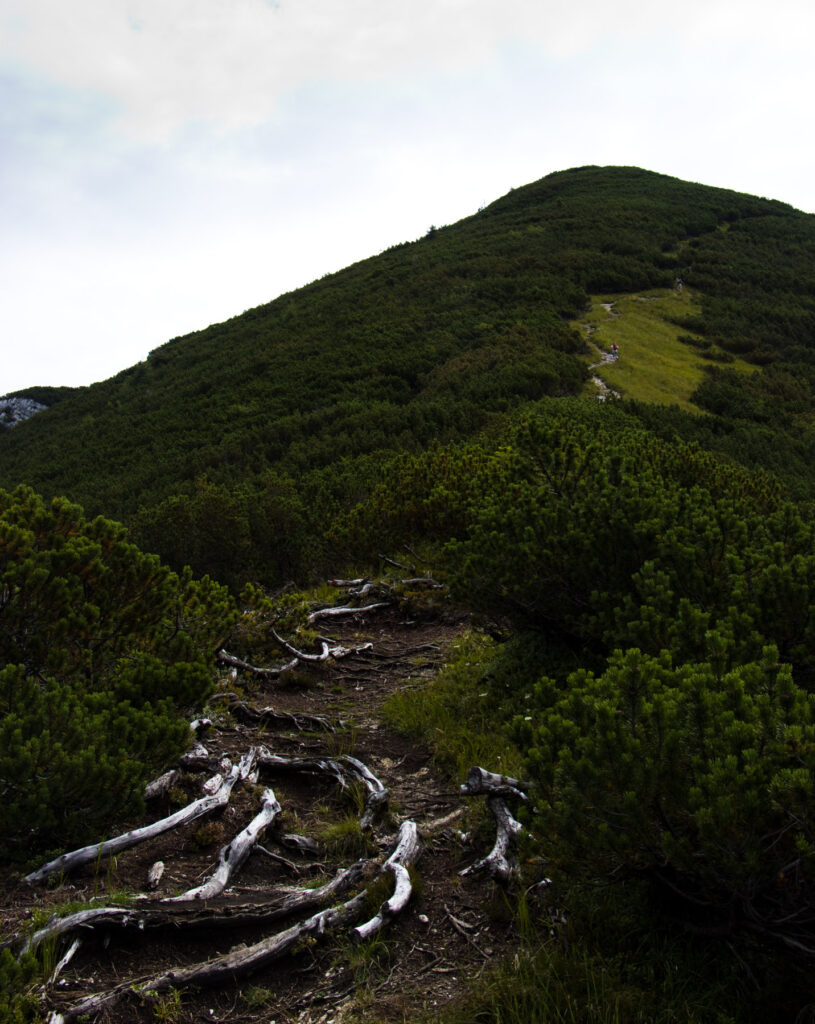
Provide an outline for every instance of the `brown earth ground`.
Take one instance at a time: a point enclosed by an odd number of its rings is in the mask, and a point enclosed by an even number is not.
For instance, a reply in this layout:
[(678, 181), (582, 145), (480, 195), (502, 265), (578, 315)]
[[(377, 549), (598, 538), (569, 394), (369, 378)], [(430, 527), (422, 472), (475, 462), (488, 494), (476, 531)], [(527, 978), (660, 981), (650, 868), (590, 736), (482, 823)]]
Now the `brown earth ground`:
[[(443, 1007), (463, 995), (476, 979), (518, 945), (507, 898), (487, 877), (459, 877), (459, 871), (488, 852), (493, 837), (479, 800), (460, 796), (457, 783), (439, 774), (427, 749), (385, 727), (381, 712), (385, 700), (400, 688), (421, 686), (435, 675), (451, 646), (467, 628), (466, 618), (449, 610), (427, 619), (389, 608), (324, 625), (338, 641), (349, 646), (372, 642), (372, 651), (269, 681), (242, 674), (222, 682), (254, 707), (327, 716), (336, 725), (333, 733), (301, 732), (242, 725), (226, 712), (218, 712), (212, 729), (202, 738), (211, 756), (238, 759), (250, 746), (262, 744), (277, 755), (313, 757), (349, 753), (365, 763), (390, 791), (390, 810), (376, 821), (369, 852), (385, 850), (403, 819), (415, 820), (423, 840), (414, 893), (407, 910), (375, 939), (357, 946), (347, 932), (328, 936), (269, 966), (220, 988), (184, 991), (149, 1002), (133, 996), (102, 1016), (102, 1020), (123, 1021), (337, 1024), (341, 1022), (432, 1020)], [(128, 894), (144, 894), (148, 868), (159, 859), (167, 865), (156, 896), (173, 896), (198, 884), (214, 870), (218, 850), (253, 817), (251, 792), (239, 784), (220, 817), (202, 819), (75, 874), (58, 887), (32, 888), (7, 871), (0, 879), (4, 939), (28, 934), (35, 919), (40, 927), (51, 908), (74, 904), (104, 905)], [(192, 935), (175, 931), (89, 935), (56, 983), (43, 992), (46, 1007), (58, 1009), (126, 981), (138, 982), (178, 965), (201, 962), (288, 926), (288, 922), (238, 928), (217, 927)], [(305, 886), (327, 878), (365, 852), (357, 849), (342, 853), (324, 843), (317, 855), (300, 855), (275, 843), (282, 830), (324, 838), (326, 827), (354, 813), (334, 782), (320, 776), (263, 773), (261, 783), (273, 788), (284, 812), (260, 841), (265, 850), (252, 853), (222, 900), (238, 897), (245, 901), (279, 886)], [(169, 814), (182, 798), (176, 791), (173, 805), (167, 798), (151, 803), (143, 820), (122, 823), (121, 832)], [(183, 779), (187, 799), (197, 799), (209, 771)], [(52, 958), (56, 961), (68, 944), (62, 941)], [(470, 842), (461, 839), (476, 821)]]

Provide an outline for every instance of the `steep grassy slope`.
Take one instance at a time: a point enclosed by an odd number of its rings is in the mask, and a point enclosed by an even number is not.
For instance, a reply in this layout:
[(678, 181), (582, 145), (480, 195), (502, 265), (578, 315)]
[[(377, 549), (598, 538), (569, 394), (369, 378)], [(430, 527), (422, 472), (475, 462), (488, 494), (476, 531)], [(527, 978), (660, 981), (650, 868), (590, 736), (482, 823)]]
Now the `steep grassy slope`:
[[(676, 321), (700, 313), (702, 307), (687, 287), (627, 294), (609, 294), (591, 297), (591, 305), (576, 324), (585, 336), (590, 348), (589, 362), (607, 386), (622, 397), (650, 403), (676, 405), (688, 412), (699, 414), (701, 410), (691, 398), (704, 380), (712, 362), (725, 362), (735, 371), (750, 373), (756, 371), (756, 366), (725, 351), (701, 336), (691, 334)], [(610, 356), (616, 343), (618, 357), (597, 367), (597, 359)]]
[(588, 306), (590, 293), (672, 287), (680, 274), (701, 300), (701, 311), (688, 314), (683, 328), (761, 364), (783, 357), (809, 361), (815, 344), (815, 219), (776, 202), (696, 185), (636, 169), (591, 167), (555, 174), (505, 196), (474, 216), (388, 251), (219, 325), (172, 341), (152, 352), (147, 360), (108, 381), (67, 396), (60, 404), (0, 439), (0, 487), (26, 482), (47, 495), (63, 492), (86, 508), (131, 522), (138, 540), (176, 565), (186, 561), (234, 582), (251, 575), (274, 579), (300, 573), (320, 558), (315, 539), (327, 517), (364, 494), (392, 453), (468, 436), (545, 396), (580, 394), (586, 378), (584, 337), (569, 325)]

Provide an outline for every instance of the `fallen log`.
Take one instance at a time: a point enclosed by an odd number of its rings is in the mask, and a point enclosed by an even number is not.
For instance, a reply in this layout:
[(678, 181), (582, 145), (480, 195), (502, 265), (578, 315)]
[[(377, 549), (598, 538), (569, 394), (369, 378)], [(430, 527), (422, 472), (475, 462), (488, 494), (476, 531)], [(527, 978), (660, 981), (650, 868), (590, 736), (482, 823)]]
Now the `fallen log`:
[(74, 851), (63, 854), (25, 877), (25, 881), (31, 884), (41, 883), (58, 873), (69, 873), (84, 865), (105, 859), (194, 820), (226, 805), (235, 784), (240, 780), (250, 778), (255, 766), (256, 752), (253, 748), (240, 761), (223, 781), (216, 793), (203, 797), (170, 815), (151, 824), (128, 832), (112, 839), (89, 845)]
[(176, 897), (169, 897), (162, 901), (167, 903), (210, 899), (222, 893), (231, 879), (249, 855), (263, 832), (282, 810), (273, 790), (266, 788), (261, 799), (261, 809), (249, 825), (219, 852), (218, 867), (206, 882)]

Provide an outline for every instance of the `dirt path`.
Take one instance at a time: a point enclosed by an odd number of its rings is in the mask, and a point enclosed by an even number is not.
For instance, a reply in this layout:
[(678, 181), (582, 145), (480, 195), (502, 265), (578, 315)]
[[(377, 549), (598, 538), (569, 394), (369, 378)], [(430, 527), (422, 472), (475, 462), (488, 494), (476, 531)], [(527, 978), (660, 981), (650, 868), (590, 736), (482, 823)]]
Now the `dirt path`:
[[(384, 726), (381, 707), (392, 692), (430, 679), (467, 623), (459, 615), (422, 622), (386, 608), (385, 612), (331, 626), (332, 635), (349, 646), (371, 641), (374, 651), (323, 666), (311, 673), (260, 685), (246, 677), (225, 681), (254, 706), (325, 716), (340, 724), (333, 734), (247, 727), (225, 713), (205, 739), (209, 756), (237, 758), (259, 742), (276, 754), (305, 757), (351, 754), (366, 764), (391, 791), (390, 814), (376, 824), (369, 853), (385, 848), (403, 819), (413, 819), (425, 834), (416, 891), (406, 913), (368, 944), (354, 945), (346, 934), (325, 942), (304, 942), (300, 951), (253, 975), (220, 987), (165, 996), (157, 1004), (130, 997), (103, 1018), (114, 1021), (215, 1022), (265, 1022), (309, 1024), (411, 1020), (462, 995), (477, 976), (517, 944), (504, 896), (484, 877), (459, 878), (458, 871), (486, 853), (492, 840), (486, 832), (464, 846), (458, 834), (470, 812), (455, 783), (438, 775), (426, 750)], [(143, 894), (148, 870), (159, 859), (167, 865), (156, 896), (172, 896), (199, 884), (213, 869), (219, 848), (248, 823), (253, 813), (251, 791), (238, 787), (221, 817), (194, 823), (121, 854), (114, 863), (81, 870), (58, 888), (37, 890), (6, 874), (0, 898), (6, 937), (25, 934), (68, 903), (94, 906)], [(272, 786), (283, 809), (282, 821), (261, 841), (266, 852), (253, 852), (222, 901), (259, 899), (278, 886), (307, 886), (332, 876), (336, 868), (353, 862), (362, 851), (344, 850), (326, 840), (326, 829), (348, 818), (350, 807), (329, 779), (282, 774), (262, 782)], [(200, 962), (280, 929), (267, 925), (209, 929), (192, 934), (170, 931), (89, 935), (46, 997), (49, 1007), (69, 1006), (85, 995), (149, 977), (174, 966)], [(303, 856), (277, 843), (281, 830), (318, 838), (319, 852)], [(188, 772), (173, 800), (200, 797), (200, 780)], [(173, 808), (166, 800), (142, 821), (122, 823), (123, 830), (154, 820)], [(67, 943), (49, 953), (55, 962)]]
[[(606, 401), (609, 397), (619, 398), (621, 397), (619, 392), (609, 387), (605, 381), (597, 374), (592, 374), (592, 381), (598, 392), (597, 397), (599, 401)], [(588, 365), (590, 370), (616, 362), (617, 356), (611, 353), (604, 352), (595, 345), (595, 347), (601, 357), (599, 361)]]

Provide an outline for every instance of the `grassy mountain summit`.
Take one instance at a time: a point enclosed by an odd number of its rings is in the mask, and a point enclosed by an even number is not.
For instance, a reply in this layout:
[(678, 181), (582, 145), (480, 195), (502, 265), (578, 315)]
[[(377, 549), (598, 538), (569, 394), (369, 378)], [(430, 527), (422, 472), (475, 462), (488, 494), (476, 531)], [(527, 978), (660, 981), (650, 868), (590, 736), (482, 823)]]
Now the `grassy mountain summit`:
[[(685, 334), (728, 358), (732, 353), (763, 367), (799, 366), (752, 387), (751, 409), (766, 426), (765, 406), (781, 391), (784, 415), (809, 422), (806, 378), (815, 348), (815, 219), (778, 202), (685, 182), (635, 168), (587, 167), (558, 173), (512, 192), (457, 224), (437, 229), (227, 321), (163, 344), (144, 361), (105, 382), (69, 394), (59, 404), (0, 438), (0, 487), (26, 483), (46, 495), (64, 494), (93, 512), (129, 522), (137, 539), (178, 567), (186, 562), (236, 584), (249, 575), (270, 581), (301, 573), (321, 557), (315, 541), (326, 519), (366, 493), (391, 455), (472, 436), (544, 397), (580, 395), (587, 378), (587, 341), (573, 322), (589, 307), (590, 295), (674, 287), (679, 277), (702, 303), (684, 318)], [(695, 401), (728, 420), (727, 427), (710, 428), (709, 444), (726, 446), (739, 414), (727, 369), (711, 377)], [(741, 438), (729, 453), (762, 461)], [(682, 422), (669, 427), (684, 433), (708, 429)], [(807, 440), (798, 428), (794, 440), (799, 449)]]

